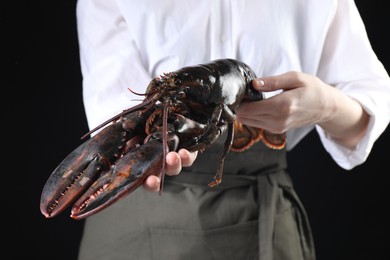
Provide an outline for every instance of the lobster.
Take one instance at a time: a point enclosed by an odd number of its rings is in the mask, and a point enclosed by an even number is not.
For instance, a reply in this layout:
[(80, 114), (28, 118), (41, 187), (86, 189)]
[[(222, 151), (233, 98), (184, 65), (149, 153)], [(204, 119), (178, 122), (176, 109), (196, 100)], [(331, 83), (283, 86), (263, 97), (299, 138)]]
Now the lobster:
[(212, 187), (221, 184), (224, 160), (229, 151), (240, 152), (250, 148), (253, 144), (261, 140), (272, 149), (283, 149), (286, 142), (285, 135), (271, 133), (265, 130), (244, 125), (235, 120), (235, 111), (242, 102), (264, 100), (263, 94), (253, 89), (250, 82), (257, 76), (246, 63), (232, 59), (218, 59), (205, 64), (184, 67), (178, 70), (164, 74), (151, 80), (144, 94), (134, 93), (145, 97), (141, 103), (125, 110), (96, 127), (81, 138), (85, 138), (97, 130), (101, 130), (87, 140), (65, 157), (48, 178), (42, 190), (40, 205), (41, 212), (47, 219), (56, 216), (73, 203), (70, 216), (75, 219), (82, 219), (97, 213), (129, 194), (140, 186), (149, 175), (160, 176), (160, 195), (162, 191), (165, 172), (165, 157), (168, 152), (184, 148), (192, 152), (197, 151), (202, 152), (215, 142), (223, 133), (227, 132), (227, 136), (221, 152), (216, 174), (208, 186)]

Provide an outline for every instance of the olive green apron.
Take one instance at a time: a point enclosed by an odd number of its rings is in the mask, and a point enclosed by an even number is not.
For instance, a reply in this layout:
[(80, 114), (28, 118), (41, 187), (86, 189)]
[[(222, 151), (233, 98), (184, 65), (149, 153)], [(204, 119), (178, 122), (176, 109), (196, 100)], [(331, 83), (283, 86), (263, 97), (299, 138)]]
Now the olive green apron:
[(177, 176), (165, 178), (164, 191), (162, 195), (148, 192), (141, 187), (126, 197), (99, 213), (90, 217), (86, 221), (79, 254), (79, 260), (168, 259), (193, 259), (206, 260), (210, 259), (313, 260), (315, 256), (310, 227), (304, 210), (293, 188), (290, 178), (286, 172), (286, 150), (273, 150), (265, 147), (260, 141), (249, 150), (240, 153), (230, 152), (225, 162), (223, 179), (219, 186), (211, 188), (206, 185), (212, 180), (216, 170), (220, 150), (223, 144), (222, 140), (200, 154), (192, 167), (186, 168)]

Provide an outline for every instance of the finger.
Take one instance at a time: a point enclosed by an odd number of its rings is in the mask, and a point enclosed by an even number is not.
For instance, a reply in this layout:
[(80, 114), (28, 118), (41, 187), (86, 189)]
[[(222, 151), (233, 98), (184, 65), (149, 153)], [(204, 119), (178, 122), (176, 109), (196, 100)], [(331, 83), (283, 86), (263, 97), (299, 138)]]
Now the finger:
[(148, 176), (143, 185), (145, 189), (151, 192), (158, 192), (160, 187), (160, 178), (156, 176), (152, 175), (150, 176)]
[(296, 88), (303, 85), (303, 79), (304, 81), (303, 75), (304, 74), (292, 71), (286, 73), (275, 76), (271, 76), (253, 79), (252, 84), (253, 88), (259, 91), (269, 92), (270, 91), (283, 90), (287, 90), (291, 89)]
[(247, 117), (255, 117), (259, 119), (260, 120), (265, 120), (265, 117), (268, 117), (276, 114), (279, 113), (279, 110), (282, 106), (284, 98), (279, 95), (276, 95), (260, 101), (246, 102), (241, 103), (236, 112), (237, 117), (242, 117), (240, 118)]
[(179, 154), (175, 152), (169, 152), (166, 157), (166, 174), (171, 175), (178, 175), (180, 172), (182, 168), (181, 159)]
[(260, 120), (257, 118), (243, 116), (241, 117), (237, 117), (237, 120), (242, 124), (253, 127), (260, 128), (267, 128), (268, 126), (268, 124), (264, 121)]
[(180, 149), (178, 152), (179, 155), (181, 159), (181, 163), (183, 167), (188, 167), (192, 165), (195, 160), (197, 156), (197, 151), (195, 152), (189, 152), (188, 150), (184, 149)]
[(245, 102), (241, 103), (236, 112), (236, 116), (239, 117), (244, 117), (247, 115), (264, 115), (269, 114), (268, 109), (267, 103), (269, 102), (268, 99), (266, 99), (259, 102), (255, 101), (251, 102)]

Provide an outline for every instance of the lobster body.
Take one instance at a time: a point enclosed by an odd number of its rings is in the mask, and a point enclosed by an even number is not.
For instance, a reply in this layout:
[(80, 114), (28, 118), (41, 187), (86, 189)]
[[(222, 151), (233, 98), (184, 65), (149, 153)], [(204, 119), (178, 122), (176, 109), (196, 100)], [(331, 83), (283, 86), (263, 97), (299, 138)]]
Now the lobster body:
[(185, 67), (174, 72), (167, 74), (162, 78), (163, 82), (161, 85), (160, 79), (154, 79), (148, 86), (147, 92), (152, 92), (168, 82), (173, 82), (169, 89), (178, 88), (178, 91), (184, 91), (187, 95), (189, 99), (201, 105), (208, 106), (211, 104), (222, 104), (228, 106), (231, 110), (235, 110), (244, 98), (251, 100), (261, 100), (263, 95), (251, 87), (251, 82), (256, 76), (253, 70), (244, 63), (236, 60), (228, 59), (223, 59), (214, 61), (210, 63), (197, 65), (198, 66)]
[(51, 174), (43, 189), (41, 197), (41, 213), (47, 217), (52, 217), (57, 215), (70, 205), (73, 204), (71, 217), (77, 219), (85, 218), (102, 210), (139, 187), (149, 175), (161, 176), (161, 191), (165, 169), (165, 157), (168, 152), (184, 148), (190, 151), (203, 151), (212, 144), (222, 134), (227, 130), (227, 138), (221, 154), (217, 172), (209, 186), (212, 187), (221, 183), (224, 160), (229, 151), (242, 151), (249, 148), (254, 143), (260, 140), (274, 149), (282, 149), (285, 144), (285, 136), (268, 133), (264, 135), (264, 130), (242, 125), (235, 120), (235, 111), (242, 102), (263, 100), (262, 94), (252, 88), (251, 82), (256, 76), (252, 69), (243, 62), (231, 59), (221, 59), (205, 64), (185, 67), (152, 80), (147, 87), (144, 100), (139, 104), (126, 110), (90, 131), (87, 135), (103, 127), (101, 131), (85, 142), (68, 155)]

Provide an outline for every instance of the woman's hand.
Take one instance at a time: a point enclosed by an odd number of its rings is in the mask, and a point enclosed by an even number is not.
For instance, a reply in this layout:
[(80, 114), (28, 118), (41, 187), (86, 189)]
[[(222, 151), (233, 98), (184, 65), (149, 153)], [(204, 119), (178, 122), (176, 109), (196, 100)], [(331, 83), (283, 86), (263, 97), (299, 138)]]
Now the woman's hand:
[(255, 79), (252, 84), (255, 89), (261, 92), (266, 92), (280, 90), (283, 92), (264, 100), (256, 102), (248, 102), (241, 104), (237, 111), (237, 120), (242, 123), (256, 127), (262, 128), (275, 133), (282, 133), (290, 129), (317, 124), (323, 128), (331, 137), (341, 144), (349, 148), (353, 149), (362, 138), (368, 125), (369, 117), (360, 104), (355, 100), (349, 97), (339, 90), (323, 82), (317, 77), (303, 73), (291, 71), (280, 75)]
[[(190, 152), (185, 149), (182, 149), (177, 152), (169, 152), (166, 157), (166, 174), (171, 176), (179, 174), (183, 167), (188, 167), (192, 165), (195, 160), (197, 156), (197, 152)], [(151, 174), (144, 183), (144, 188), (149, 191), (154, 192), (158, 192), (160, 187), (160, 178)]]

